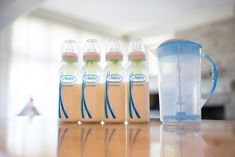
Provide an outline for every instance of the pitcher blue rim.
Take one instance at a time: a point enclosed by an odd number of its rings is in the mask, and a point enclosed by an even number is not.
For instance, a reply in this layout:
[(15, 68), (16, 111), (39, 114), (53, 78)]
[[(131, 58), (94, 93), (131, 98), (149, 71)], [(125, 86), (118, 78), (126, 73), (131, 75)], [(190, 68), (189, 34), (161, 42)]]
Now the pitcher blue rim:
[(163, 57), (167, 56), (174, 55), (178, 54), (179, 51), (182, 55), (194, 55), (199, 56), (200, 54), (200, 49), (202, 48), (201, 44), (199, 44), (190, 40), (184, 39), (169, 39), (171, 40), (167, 40), (159, 45), (156, 49), (156, 56), (159, 57)]
[(200, 45), (202, 44), (199, 44), (190, 40), (184, 39), (170, 39), (168, 40), (167, 40), (160, 44), (157, 48), (157, 49), (161, 47), (172, 45), (176, 44), (191, 45), (197, 46), (199, 48), (203, 47)]

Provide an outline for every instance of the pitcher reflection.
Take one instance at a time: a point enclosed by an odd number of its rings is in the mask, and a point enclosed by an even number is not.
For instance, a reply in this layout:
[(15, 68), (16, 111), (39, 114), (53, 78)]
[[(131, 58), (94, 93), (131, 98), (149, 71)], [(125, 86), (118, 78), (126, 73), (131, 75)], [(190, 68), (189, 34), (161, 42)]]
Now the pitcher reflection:
[(149, 157), (150, 153), (150, 131), (149, 124), (131, 124), (127, 126), (127, 157)]
[(194, 125), (196, 124), (168, 125), (163, 125), (165, 124), (161, 125), (161, 135), (160, 139), (161, 143), (161, 157), (188, 157), (190, 154), (190, 157), (202, 157), (203, 155), (203, 144), (204, 142), (201, 136), (200, 128), (199, 124)]

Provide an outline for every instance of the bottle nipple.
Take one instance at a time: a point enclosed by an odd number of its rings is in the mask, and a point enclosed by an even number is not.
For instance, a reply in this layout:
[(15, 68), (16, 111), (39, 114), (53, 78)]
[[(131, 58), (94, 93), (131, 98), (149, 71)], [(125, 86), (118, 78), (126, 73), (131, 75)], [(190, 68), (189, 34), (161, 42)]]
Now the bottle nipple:
[(137, 40), (132, 40), (130, 44), (129, 52), (128, 56), (128, 60), (145, 60), (145, 47), (143, 41), (139, 39), (135, 39)]
[(98, 41), (95, 39), (88, 39), (85, 44), (83, 50), (84, 54), (83, 55), (83, 60), (86, 60), (84, 61), (89, 60), (100, 61), (100, 47)]
[(77, 45), (76, 41), (72, 40), (68, 39), (70, 40), (65, 40), (62, 46), (62, 60), (65, 61), (76, 61), (78, 60), (77, 49)]
[(111, 39), (111, 41), (110, 39), (107, 45), (107, 47), (106, 60), (123, 60), (123, 55), (121, 51), (120, 41), (117, 39)]

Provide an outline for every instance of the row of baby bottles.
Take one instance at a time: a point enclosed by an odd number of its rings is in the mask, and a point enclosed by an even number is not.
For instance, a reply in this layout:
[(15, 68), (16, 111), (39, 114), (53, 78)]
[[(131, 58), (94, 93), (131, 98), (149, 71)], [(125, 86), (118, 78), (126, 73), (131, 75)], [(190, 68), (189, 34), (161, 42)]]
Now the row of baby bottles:
[(84, 46), (83, 58), (84, 64), (82, 68), (79, 68), (78, 60), (78, 56), (76, 52), (77, 46), (75, 41), (71, 40), (66, 40), (63, 45), (62, 50), (62, 66), (60, 70), (59, 97), (59, 105), (58, 110), (59, 122), (102, 122), (100, 123), (109, 122), (119, 123), (128, 122), (149, 122), (149, 95), (148, 76), (145, 58), (144, 46), (141, 40), (135, 40), (130, 43), (130, 51), (128, 55), (128, 59), (130, 63), (128, 68), (126, 69), (122, 66), (123, 58), (123, 54), (121, 50), (119, 40), (114, 39), (109, 41), (107, 45), (107, 49), (105, 57), (107, 64), (103, 70), (99, 65), (100, 59), (100, 47), (98, 41), (94, 39), (88, 39)]

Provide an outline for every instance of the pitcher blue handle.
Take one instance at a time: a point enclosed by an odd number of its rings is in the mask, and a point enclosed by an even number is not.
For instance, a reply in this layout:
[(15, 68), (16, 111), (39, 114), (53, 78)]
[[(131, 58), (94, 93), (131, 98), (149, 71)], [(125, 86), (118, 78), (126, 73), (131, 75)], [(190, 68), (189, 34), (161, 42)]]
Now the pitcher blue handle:
[(212, 80), (212, 85), (211, 89), (209, 93), (204, 100), (204, 103), (203, 101), (202, 106), (211, 98), (215, 90), (217, 83), (217, 69), (216, 65), (212, 59), (206, 54), (202, 53), (202, 57), (206, 59), (207, 60), (210, 65), (211, 63), (212, 69), (212, 78), (211, 76)]

